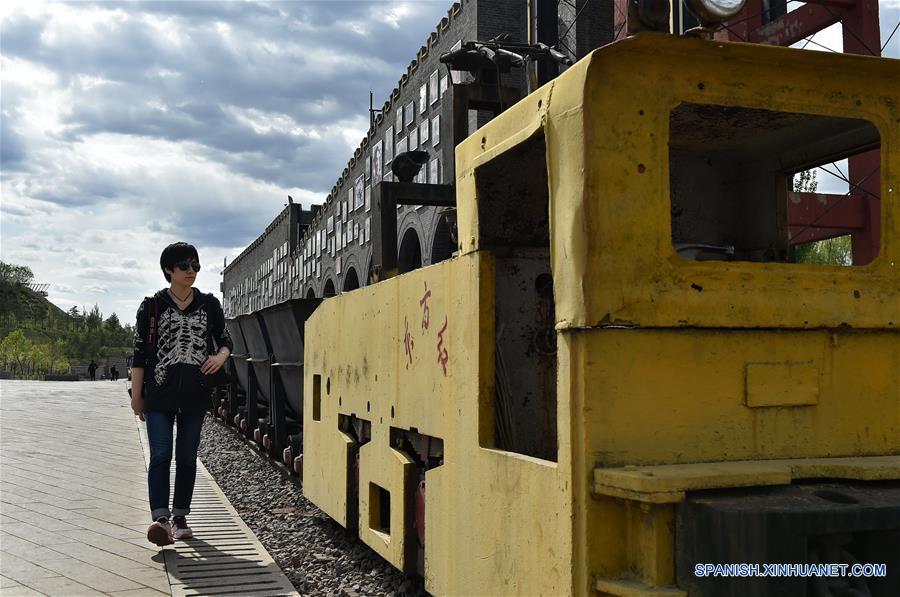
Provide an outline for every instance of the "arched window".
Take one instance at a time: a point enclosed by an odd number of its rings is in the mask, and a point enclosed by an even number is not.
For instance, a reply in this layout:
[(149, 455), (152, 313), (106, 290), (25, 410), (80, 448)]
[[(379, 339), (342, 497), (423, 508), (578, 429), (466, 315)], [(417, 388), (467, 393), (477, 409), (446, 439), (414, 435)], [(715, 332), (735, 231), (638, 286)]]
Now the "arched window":
[(438, 222), (436, 227), (432, 244), (431, 259), (431, 264), (435, 264), (451, 257), (457, 248), (453, 238), (453, 231), (451, 225), (451, 219), (455, 223), (455, 211), (451, 212), (444, 212), (438, 216)]
[(343, 292), (354, 290), (360, 287), (358, 276), (355, 269), (351, 266), (346, 273), (343, 285)]
[(323, 291), (323, 297), (326, 298), (331, 297), (336, 295), (335, 286), (332, 280), (328, 279), (325, 284)]
[(422, 256), (421, 245), (416, 231), (410, 227), (403, 236), (399, 249), (398, 256), (398, 269), (401, 274), (414, 270), (422, 266)]
[(315, 294), (314, 290), (311, 286), (306, 293), (306, 298), (309, 299), (315, 298)]

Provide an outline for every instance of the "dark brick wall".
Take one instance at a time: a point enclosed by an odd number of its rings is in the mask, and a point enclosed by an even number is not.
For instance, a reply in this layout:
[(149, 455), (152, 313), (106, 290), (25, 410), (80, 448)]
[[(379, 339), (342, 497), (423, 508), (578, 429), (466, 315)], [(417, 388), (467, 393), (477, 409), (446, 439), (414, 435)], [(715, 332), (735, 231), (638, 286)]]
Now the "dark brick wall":
[[(574, 0), (574, 4), (560, 1), (558, 11), (558, 33), (561, 44), (561, 50), (576, 61), (581, 59), (595, 49), (614, 41), (614, 0)], [(577, 14), (577, 22), (572, 24)]]
[[(522, 43), (528, 42), (528, 16), (525, 0), (482, 0), (474, 7), (477, 13), (477, 27), (476, 32), (478, 41), (486, 41), (504, 34), (508, 34), (511, 41)], [(517, 69), (501, 78), (503, 85), (514, 87), (521, 90), (524, 96), (526, 87), (526, 76), (522, 70)], [(479, 126), (483, 126), (486, 122), (485, 118), (478, 117)]]
[[(379, 145), (383, 164), (381, 175), (383, 180), (392, 180), (389, 162), (385, 159), (387, 144), (393, 142), (393, 156), (405, 149), (419, 149), (429, 153), (429, 164), (422, 170), (426, 182), (448, 184), (454, 180), (452, 143), (439, 134), (439, 142), (435, 144), (436, 118), (441, 114), (441, 103), (450, 91), (434, 97), (432, 81), (436, 72), (439, 92), (440, 81), (449, 75), (438, 58), (458, 41), (471, 38), (475, 31), (476, 15), (474, 1), (450, 8), (447, 17), (426, 40), (388, 100), (382, 107), (382, 112), (327, 198), (320, 216), (310, 229), (309, 235), (302, 240), (301, 253), (303, 261), (299, 296), (307, 296), (310, 291), (316, 296), (323, 296), (324, 288), (330, 281), (338, 292), (343, 289), (351, 267), (362, 285), (367, 284), (372, 256), (371, 231), (375, 205), (356, 207), (355, 194), (352, 210), (345, 207), (350, 201), (351, 188), (355, 188), (360, 176), (365, 176), (364, 193), (371, 196), (371, 187), (378, 182), (378, 173), (374, 171), (375, 154)], [(434, 233), (440, 210), (434, 208), (401, 206), (398, 211), (398, 243), (411, 227), (419, 241), (424, 264), (429, 264)], [(346, 236), (347, 225), (353, 231), (349, 243), (340, 237)], [(426, 87), (426, 99), (423, 110), (421, 90)], [(427, 127), (428, 141), (422, 143), (422, 134)], [(325, 250), (315, 249), (316, 243), (322, 244), (324, 238)], [(404, 114), (398, 131), (398, 111)], [(367, 174), (367, 161), (373, 164), (371, 174)], [(406, 118), (412, 104), (412, 123)], [(362, 233), (362, 239), (356, 234), (357, 228)]]
[(248, 313), (288, 299), (298, 291), (299, 285), (291, 284), (296, 265), (296, 244), (301, 228), (311, 220), (311, 212), (303, 210), (299, 203), (286, 206), (261, 235), (230, 264), (224, 269), (222, 282), (223, 306), (227, 317)]

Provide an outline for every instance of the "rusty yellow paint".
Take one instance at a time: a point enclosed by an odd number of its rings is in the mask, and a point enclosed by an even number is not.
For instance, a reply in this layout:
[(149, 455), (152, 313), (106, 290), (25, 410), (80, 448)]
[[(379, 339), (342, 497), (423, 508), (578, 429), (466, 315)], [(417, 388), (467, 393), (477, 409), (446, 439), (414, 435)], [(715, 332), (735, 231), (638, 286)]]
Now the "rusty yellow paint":
[[(835, 478), (873, 480), (900, 479), (900, 335), (892, 331), (779, 331), (691, 329), (594, 329), (560, 331), (560, 399), (566, 395), (572, 405), (575, 561), (574, 575), (580, 580), (626, 581), (621, 593), (603, 585), (610, 594), (631, 594), (637, 569), (620, 542), (629, 522), (624, 504), (641, 502), (656, 505), (682, 501), (688, 492), (701, 489), (786, 484), (801, 478)], [(791, 359), (817, 364), (818, 403), (807, 406), (748, 407), (745, 400), (746, 364), (768, 361), (785, 362)], [(648, 595), (667, 584), (642, 583)], [(591, 486), (579, 482), (582, 474), (592, 480)], [(777, 395), (782, 389), (775, 384), (769, 391)]]
[[(413, 539), (415, 535), (408, 526), (410, 522), (405, 513), (409, 511), (414, 496), (406, 489), (415, 471), (415, 464), (407, 455), (392, 449), (384, 450), (383, 446), (389, 445), (389, 425), (373, 425), (372, 441), (364, 445), (360, 450), (359, 483), (359, 537), (381, 556), (402, 570), (414, 569), (414, 561), (407, 561), (406, 542)], [(390, 528), (386, 531), (379, 526), (378, 507), (371, 502), (378, 499), (378, 488), (386, 489), (390, 496)]]
[[(832, 55), (777, 47), (717, 42), (646, 34), (600, 49), (487, 125), (456, 148), (460, 245), (462, 252), (480, 249), (475, 174), (477, 168), (541, 129), (547, 142), (554, 287), (558, 328), (589, 327), (605, 323), (674, 327), (814, 328), (842, 326), (897, 329), (900, 324), (900, 220), (894, 207), (900, 188), (900, 91), (880, 82), (900, 80), (900, 61), (849, 55)], [(864, 267), (830, 267), (777, 263), (691, 261), (678, 257), (671, 242), (668, 153), (669, 112), (683, 101), (865, 119), (876, 125), (881, 137), (881, 251), (875, 261)]]
[[(846, 456), (870, 456), (900, 453), (900, 333), (870, 331), (841, 333), (838, 345), (830, 341), (831, 332), (806, 330), (789, 332), (751, 330), (677, 329), (597, 329), (563, 333), (564, 341), (579, 345), (582, 361), (575, 365), (587, 382), (589, 407), (585, 408), (586, 448), (599, 466), (608, 467), (635, 465)], [(792, 360), (816, 363), (819, 393), (815, 406), (750, 408), (745, 402), (745, 367), (747, 363)], [(771, 386), (771, 393), (780, 392), (779, 386)]]
[[(596, 518), (585, 536), (589, 549), (588, 557), (592, 564), (576, 561), (572, 576), (584, 579), (602, 594), (622, 596), (685, 595), (674, 584), (675, 548), (673, 537), (675, 522), (674, 504), (668, 503), (657, 504), (603, 496), (596, 496), (585, 503)], [(576, 593), (583, 594), (588, 587), (576, 587)]]
[[(321, 417), (312, 421), (312, 400), (306, 400), (304, 435), (304, 494), (334, 519), (347, 526), (347, 438), (338, 428), (338, 415), (353, 415), (371, 422), (371, 440), (360, 448), (359, 481), (359, 534), (362, 540), (399, 569), (412, 569), (405, 543), (416, 536), (407, 513), (409, 460), (389, 444), (390, 428), (412, 429), (444, 440), (445, 464), (426, 473), (426, 588), (434, 594), (552, 595), (571, 594), (571, 541), (568, 529), (571, 489), (565, 465), (489, 448), (494, 420), (486, 396), (493, 394), (493, 260), (489, 254), (475, 253), (407, 274), (323, 302), (307, 323), (306, 336), (318, 340), (307, 344), (305, 391), (312, 396), (314, 375), (322, 375)], [(369, 508), (370, 483), (391, 493), (390, 534), (371, 528)], [(438, 356), (440, 330), (448, 356), (446, 377)], [(422, 300), (429, 289), (427, 329)]]
[(609, 595), (617, 597), (686, 597), (687, 593), (676, 588), (668, 587), (651, 587), (637, 581), (622, 579), (615, 579), (597, 578), (594, 584), (594, 588), (598, 591), (599, 595)]
[(629, 499), (654, 502), (675, 502), (683, 500), (686, 492), (699, 489), (779, 485), (789, 484), (796, 479), (836, 478), (872, 481), (892, 480), (900, 478), (900, 456), (861, 457), (763, 460), (666, 465), (632, 466), (617, 468), (599, 468), (594, 471), (594, 492), (600, 495), (621, 496), (628, 492)]
[(800, 362), (792, 361), (747, 363), (745, 367), (745, 402), (748, 407), (802, 406), (816, 405), (818, 399), (819, 389), (820, 366), (814, 362)]
[[(674, 505), (693, 490), (789, 483), (796, 478), (900, 479), (900, 276), (900, 223), (896, 200), (883, 200), (881, 253), (865, 267), (834, 268), (773, 263), (693, 262), (679, 258), (671, 245), (667, 130), (670, 110), (681, 102), (708, 103), (869, 119), (878, 129), (882, 139), (881, 197), (895, 198), (900, 190), (900, 90), (872, 83), (900, 79), (897, 61), (646, 35), (600, 49), (490, 123), (456, 149), (459, 257), (325, 301), (307, 323), (304, 390), (311, 397), (316, 374), (321, 380), (320, 420), (312, 420), (313, 399), (304, 406), (304, 493), (339, 523), (359, 527), (360, 538), (395, 566), (409, 571), (413, 531), (408, 513), (412, 468), (408, 457), (390, 445), (391, 426), (444, 439), (444, 465), (426, 472), (426, 589), (437, 595), (685, 595), (674, 584)], [(477, 169), (537, 135), (545, 139), (549, 185), (550, 247), (556, 306), (558, 459), (553, 463), (493, 448), (495, 261), (490, 249), (480, 244)], [(358, 520), (348, 520), (349, 437), (337, 428), (340, 414), (369, 420), (372, 440), (360, 448)], [(372, 487), (390, 492), (390, 530), (376, 528)]]
[(675, 555), (671, 535), (675, 525), (674, 507), (667, 504), (650, 504), (626, 501), (626, 534), (625, 538), (627, 558), (630, 563), (629, 568), (639, 580), (651, 586), (666, 586), (674, 583), (674, 565)]

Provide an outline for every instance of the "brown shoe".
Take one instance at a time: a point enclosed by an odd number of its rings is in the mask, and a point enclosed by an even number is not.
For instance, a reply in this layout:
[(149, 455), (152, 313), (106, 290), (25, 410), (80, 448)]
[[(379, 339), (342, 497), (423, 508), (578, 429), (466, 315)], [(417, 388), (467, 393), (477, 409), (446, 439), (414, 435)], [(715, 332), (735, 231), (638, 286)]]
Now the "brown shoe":
[(173, 532), (171, 527), (166, 517), (160, 517), (148, 527), (147, 536), (148, 541), (155, 544), (160, 547), (174, 543)]

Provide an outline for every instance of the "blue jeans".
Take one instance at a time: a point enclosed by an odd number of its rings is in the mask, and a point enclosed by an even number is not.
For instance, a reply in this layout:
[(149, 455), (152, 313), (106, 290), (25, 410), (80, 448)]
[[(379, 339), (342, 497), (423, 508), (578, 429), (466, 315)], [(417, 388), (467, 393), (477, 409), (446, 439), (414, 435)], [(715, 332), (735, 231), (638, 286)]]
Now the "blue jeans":
[[(144, 413), (150, 447), (150, 463), (148, 469), (148, 483), (151, 515), (154, 521), (161, 516), (184, 516), (189, 515), (197, 468), (196, 463), (204, 412), (166, 412), (155, 411)], [(177, 422), (178, 431), (175, 440), (176, 469), (173, 508), (170, 513), (169, 506), (170, 473), (173, 443), (173, 426)]]

